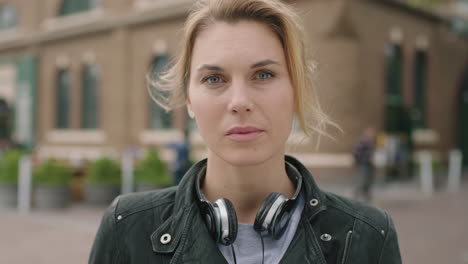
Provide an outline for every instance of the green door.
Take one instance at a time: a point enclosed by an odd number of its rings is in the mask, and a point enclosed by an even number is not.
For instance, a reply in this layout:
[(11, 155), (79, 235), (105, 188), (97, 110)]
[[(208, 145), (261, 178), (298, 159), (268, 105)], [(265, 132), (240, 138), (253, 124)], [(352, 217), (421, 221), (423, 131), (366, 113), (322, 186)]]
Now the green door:
[(402, 72), (403, 61), (401, 47), (398, 45), (392, 44), (387, 46), (385, 51), (386, 61), (386, 83), (385, 106), (385, 127), (386, 131), (392, 133), (396, 133), (401, 131), (401, 119), (403, 102), (401, 94), (402, 86)]
[(459, 147), (463, 154), (463, 164), (468, 167), (468, 70), (466, 70), (460, 86), (461, 93), (459, 99), (459, 105), (458, 128), (459, 126), (458, 133), (458, 139)]
[(427, 75), (427, 57), (425, 51), (417, 51), (415, 55), (413, 69), (413, 104), (412, 115), (411, 115), (414, 128), (426, 128), (426, 97)]

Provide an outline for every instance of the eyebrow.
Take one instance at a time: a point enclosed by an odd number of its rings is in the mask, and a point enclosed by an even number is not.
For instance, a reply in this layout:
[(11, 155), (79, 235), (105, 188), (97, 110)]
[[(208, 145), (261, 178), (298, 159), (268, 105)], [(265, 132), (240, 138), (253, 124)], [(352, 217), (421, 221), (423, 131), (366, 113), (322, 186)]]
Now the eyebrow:
[[(251, 69), (265, 66), (273, 64), (280, 65), (280, 63), (276, 61), (270, 59), (266, 59), (259, 62), (255, 63), (250, 66)], [(198, 71), (206, 70), (219, 71), (223, 71), (225, 70), (221, 67), (216, 65), (204, 64), (198, 68)]]
[(251, 69), (265, 66), (272, 64), (274, 64), (279, 65), (280, 63), (276, 61), (270, 59), (266, 59), (266, 60), (261, 61), (254, 64), (250, 66)]

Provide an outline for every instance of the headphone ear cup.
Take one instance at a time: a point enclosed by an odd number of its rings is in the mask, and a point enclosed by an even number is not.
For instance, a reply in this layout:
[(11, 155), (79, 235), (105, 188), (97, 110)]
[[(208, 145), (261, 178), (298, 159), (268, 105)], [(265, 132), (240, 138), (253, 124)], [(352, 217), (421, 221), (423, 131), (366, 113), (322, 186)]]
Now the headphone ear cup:
[(269, 211), (277, 199), (282, 196), (284, 197), (285, 196), (279, 193), (275, 192), (269, 195), (264, 202), (257, 213), (254, 224), (254, 229), (256, 232), (261, 233), (267, 231), (270, 233), (269, 228), (270, 224), (265, 224), (267, 226), (263, 226)]
[(203, 202), (201, 205), (201, 212), (204, 218), (209, 233), (216, 242), (218, 240), (219, 232), (218, 233), (219, 223), (218, 225), (219, 219), (218, 214), (216, 214), (216, 212), (214, 208), (211, 203), (207, 202)]
[[(224, 245), (229, 245), (233, 243), (236, 239), (238, 230), (238, 226), (237, 217), (233, 204), (227, 199), (223, 199), (225, 203), (228, 219), (228, 227), (229, 233), (225, 241), (223, 241), (227, 243)], [(221, 243), (225, 244), (222, 242), (221, 242)]]
[(277, 240), (282, 236), (285, 231), (291, 217), (291, 214), (294, 207), (294, 202), (289, 200), (284, 202), (283, 202), (281, 206), (277, 209), (270, 225), (270, 230), (269, 230), (272, 237), (272, 238)]
[(206, 225), (211, 236), (212, 236), (213, 240), (224, 245), (228, 245), (232, 244), (235, 240), (237, 236), (238, 226), (236, 213), (233, 204), (229, 200), (221, 198), (217, 200), (212, 204), (208, 202), (202, 202), (202, 213), (205, 218)]

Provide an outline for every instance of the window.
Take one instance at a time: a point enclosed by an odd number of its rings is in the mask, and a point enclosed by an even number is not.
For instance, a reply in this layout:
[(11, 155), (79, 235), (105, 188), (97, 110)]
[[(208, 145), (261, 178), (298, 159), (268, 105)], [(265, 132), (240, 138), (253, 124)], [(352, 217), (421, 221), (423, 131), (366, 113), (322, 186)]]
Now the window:
[(61, 129), (65, 129), (69, 128), (70, 103), (70, 98), (71, 80), (69, 71), (66, 69), (62, 69), (58, 71), (57, 79), (56, 102), (56, 128)]
[(61, 6), (60, 5), (59, 15), (64, 16), (76, 13), (88, 11), (99, 6), (100, 2), (100, 0), (63, 0)]
[(98, 109), (99, 111), (98, 103), (99, 105), (98, 78), (99, 77), (98, 66), (90, 64), (85, 66), (83, 70), (82, 81), (82, 106), (81, 123), (81, 127), (85, 129), (94, 129), (98, 128)]
[(385, 129), (390, 132), (396, 132), (400, 131), (400, 125), (403, 104), (402, 99), (401, 93), (402, 87), (402, 68), (403, 64), (402, 51), (400, 46), (395, 44), (391, 44), (387, 46), (385, 51), (386, 63), (386, 81), (385, 108)]
[[(149, 127), (152, 129), (168, 129), (172, 128), (172, 115), (166, 111), (158, 105), (150, 98), (150, 114)], [(168, 68), (169, 62), (169, 56), (157, 56), (153, 61), (151, 67), (151, 73), (150, 75), (154, 81), (158, 81), (158, 76)]]
[(413, 122), (413, 126), (417, 128), (422, 128), (426, 127), (426, 103), (427, 69), (427, 56), (425, 51), (417, 51), (415, 55), (413, 69), (413, 105), (412, 118)]
[(10, 4), (0, 4), (0, 31), (3, 30), (12, 28), (16, 26), (17, 24), (17, 17), (16, 10), (14, 6)]

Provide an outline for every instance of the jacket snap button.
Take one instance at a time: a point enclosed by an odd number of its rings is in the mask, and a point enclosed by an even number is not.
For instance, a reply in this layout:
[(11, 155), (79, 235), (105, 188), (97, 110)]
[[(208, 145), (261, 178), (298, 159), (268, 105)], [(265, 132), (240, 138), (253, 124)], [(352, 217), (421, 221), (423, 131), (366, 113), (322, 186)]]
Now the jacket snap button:
[(163, 244), (168, 244), (171, 240), (171, 235), (166, 233), (167, 234), (162, 235), (160, 239), (160, 242)]
[(332, 238), (332, 236), (328, 234), (324, 233), (326, 234), (322, 234), (320, 237), (321, 240), (324, 241), (330, 241)]
[(384, 235), (385, 235), (385, 231), (383, 230), (381, 230), (381, 234)]
[(314, 207), (318, 205), (319, 201), (316, 199), (311, 199), (310, 201), (310, 205)]
[(122, 216), (120, 214), (117, 218), (117, 220), (121, 220), (122, 218)]

